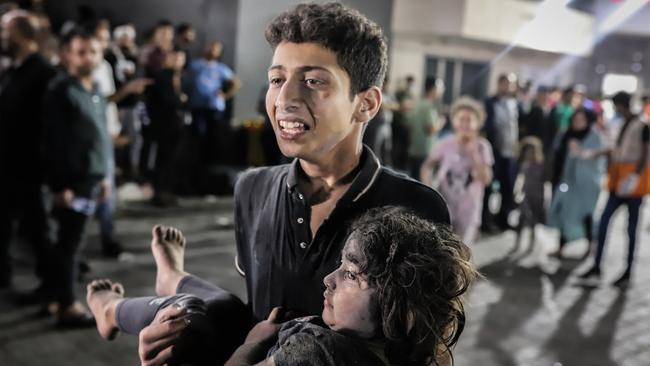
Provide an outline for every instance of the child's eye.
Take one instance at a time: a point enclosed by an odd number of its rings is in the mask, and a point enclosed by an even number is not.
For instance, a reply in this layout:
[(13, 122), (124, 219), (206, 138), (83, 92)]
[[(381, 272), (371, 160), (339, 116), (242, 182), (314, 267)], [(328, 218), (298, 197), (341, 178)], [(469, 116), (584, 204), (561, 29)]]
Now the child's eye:
[(344, 278), (350, 280), (355, 281), (357, 278), (357, 274), (353, 272), (349, 271), (345, 271), (344, 274)]

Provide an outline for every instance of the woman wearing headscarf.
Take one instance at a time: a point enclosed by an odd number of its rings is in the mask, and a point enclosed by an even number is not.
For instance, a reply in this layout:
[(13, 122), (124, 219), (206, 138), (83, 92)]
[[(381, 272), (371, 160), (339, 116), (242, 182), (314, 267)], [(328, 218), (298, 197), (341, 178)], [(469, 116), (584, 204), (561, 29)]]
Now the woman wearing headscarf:
[(605, 163), (598, 153), (604, 146), (600, 136), (592, 127), (596, 119), (595, 113), (588, 109), (578, 108), (572, 115), (570, 119), (570, 126), (561, 138), (555, 152), (553, 182), (554, 195), (548, 213), (548, 224), (560, 230), (560, 238), (559, 249), (553, 254), (561, 258), (566, 243), (586, 237), (590, 244), (592, 238), (593, 214), (600, 191), (602, 179), (605, 169)]

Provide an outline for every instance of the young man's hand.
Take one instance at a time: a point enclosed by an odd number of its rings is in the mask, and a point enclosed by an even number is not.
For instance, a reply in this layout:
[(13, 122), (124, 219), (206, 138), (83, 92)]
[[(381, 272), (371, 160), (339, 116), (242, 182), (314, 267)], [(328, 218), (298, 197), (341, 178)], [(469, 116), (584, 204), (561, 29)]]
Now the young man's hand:
[(173, 306), (169, 306), (158, 312), (151, 324), (142, 330), (139, 335), (139, 353), (140, 361), (142, 366), (161, 366), (167, 364), (172, 356), (172, 350), (174, 343), (179, 339), (181, 332), (189, 325), (183, 315), (185, 315), (185, 309), (180, 308)]

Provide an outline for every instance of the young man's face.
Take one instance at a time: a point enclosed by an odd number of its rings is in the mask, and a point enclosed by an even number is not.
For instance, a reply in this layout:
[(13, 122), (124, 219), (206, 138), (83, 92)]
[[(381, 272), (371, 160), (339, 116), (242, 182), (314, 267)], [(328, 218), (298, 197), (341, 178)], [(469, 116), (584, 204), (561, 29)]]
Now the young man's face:
[(343, 143), (359, 138), (364, 123), (360, 123), (352, 116), (359, 103), (359, 97), (350, 98), (350, 79), (346, 71), (338, 64), (336, 54), (315, 43), (295, 43), (283, 42), (276, 47), (271, 66), (268, 72), (269, 86), (266, 97), (266, 106), (281, 152), (288, 157), (295, 157), (309, 161), (319, 160), (333, 151)]
[(324, 282), (326, 289), (324, 296), (324, 307), (322, 315), (323, 320), (331, 329), (363, 338), (372, 338), (378, 329), (375, 321), (376, 293), (375, 289), (370, 286), (364, 275), (360, 273), (358, 264), (361, 256), (358, 249), (358, 245), (355, 240), (348, 240), (342, 252), (341, 266), (325, 277)]

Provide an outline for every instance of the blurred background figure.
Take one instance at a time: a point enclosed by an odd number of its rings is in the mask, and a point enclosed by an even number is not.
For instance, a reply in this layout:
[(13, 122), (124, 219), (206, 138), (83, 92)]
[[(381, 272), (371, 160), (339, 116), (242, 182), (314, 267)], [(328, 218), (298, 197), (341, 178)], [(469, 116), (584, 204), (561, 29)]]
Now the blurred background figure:
[(521, 244), (522, 234), (524, 229), (530, 229), (530, 243), (527, 251), (531, 253), (534, 249), (536, 238), (536, 227), (540, 224), (545, 224), (545, 200), (544, 193), (545, 175), (544, 154), (542, 144), (540, 139), (534, 136), (529, 136), (521, 140), (519, 148), (519, 155), (518, 159), (519, 171), (517, 179), (515, 183), (515, 200), (518, 204), (519, 212), (519, 221), (517, 227), (517, 235), (513, 252), (517, 251)]
[(484, 191), (486, 186), (492, 179), (492, 167), (494, 160), (491, 146), (488, 141), (479, 135), (485, 115), (482, 105), (474, 99), (467, 97), (462, 97), (452, 105), (450, 115), (455, 133), (446, 137), (437, 143), (422, 166), (420, 179), (424, 184), (436, 187), (445, 199), (448, 205), (454, 230), (466, 243), (473, 243), (477, 236), (480, 225)]
[(188, 23), (180, 23), (176, 28), (175, 43), (175, 47), (180, 50), (184, 52), (186, 58), (185, 67), (186, 68), (191, 64), (193, 60), (192, 55), (192, 51), (191, 49), (196, 39), (196, 32), (192, 25)]
[(589, 270), (582, 274), (583, 278), (595, 277), (599, 278), (601, 274), (601, 265), (604, 255), (604, 250), (611, 218), (620, 206), (625, 205), (628, 211), (627, 229), (628, 239), (627, 265), (624, 271), (614, 283), (619, 286), (626, 286), (631, 278), (636, 248), (637, 232), (637, 227), (644, 197), (650, 193), (650, 172), (648, 160), (650, 152), (650, 125), (631, 112), (631, 97), (629, 93), (620, 92), (611, 97), (616, 111), (624, 121), (617, 138), (615, 146), (611, 150), (608, 171), (608, 186), (609, 194), (607, 202), (600, 218), (598, 230), (598, 243), (593, 265)]
[[(137, 163), (140, 148), (142, 144), (141, 127), (137, 106), (140, 101), (138, 95), (132, 94), (117, 102), (118, 116), (121, 126), (118, 137), (115, 141), (116, 168), (119, 169), (119, 176), (122, 181), (131, 181), (137, 176)], [(104, 58), (112, 67), (115, 87), (119, 89), (138, 76), (139, 71), (139, 50), (136, 42), (136, 32), (134, 26), (130, 24), (124, 24), (116, 27), (113, 31), (113, 42), (105, 52)]]
[(112, 147), (107, 118), (107, 101), (94, 79), (93, 72), (103, 59), (100, 42), (93, 34), (71, 29), (62, 42), (66, 56), (68, 71), (51, 84), (46, 94), (43, 114), (45, 121), (49, 179), (49, 186), (53, 196), (53, 214), (58, 224), (56, 244), (53, 249), (51, 277), (54, 293), (52, 300), (46, 311), (57, 315), (57, 325), (63, 328), (92, 327), (95, 323), (91, 315), (76, 298), (74, 287), (78, 273), (79, 257), (87, 220), (95, 213), (97, 202), (104, 202), (110, 198), (111, 183), (108, 178), (112, 162)]
[(408, 162), (409, 175), (415, 179), (419, 179), (421, 166), (430, 151), (434, 141), (434, 135), (441, 129), (441, 117), (439, 112), (436, 107), (436, 102), (444, 91), (444, 85), (441, 79), (430, 79), (426, 81), (424, 98), (416, 103), (411, 111), (405, 115), (405, 124), (409, 131)]
[(498, 77), (496, 94), (485, 101), (486, 118), (484, 128), (487, 139), (493, 147), (494, 155), (494, 179), (497, 183), (501, 199), (499, 211), (493, 220), (489, 207), (489, 200), (493, 190), (492, 185), (489, 185), (485, 193), (483, 208), (483, 224), (486, 231), (494, 231), (493, 224), (502, 230), (511, 228), (508, 219), (514, 203), (513, 196), (514, 182), (517, 174), (516, 151), (518, 147), (520, 107), (514, 97), (517, 79), (515, 74), (503, 74)]
[(386, 77), (382, 86), (382, 102), (381, 109), (373, 119), (369, 121), (363, 136), (363, 142), (373, 150), (383, 164), (392, 166), (392, 125), (394, 113), (399, 109), (399, 105), (389, 91), (389, 81)]
[(178, 174), (179, 142), (183, 135), (183, 106), (187, 99), (187, 95), (183, 93), (181, 79), (186, 60), (185, 51), (180, 49), (175, 49), (167, 53), (163, 68), (153, 73), (153, 84), (150, 88), (148, 102), (153, 112), (150, 116), (152, 122), (150, 126), (156, 146), (156, 157), (153, 180), (154, 195), (152, 203), (158, 206), (170, 206), (178, 204), (173, 193), (178, 181)]
[[(563, 133), (555, 153), (552, 184), (554, 188), (552, 202), (549, 209), (549, 225), (559, 229), (560, 237), (558, 249), (552, 254), (559, 258), (563, 257), (565, 245), (569, 242), (583, 238), (587, 239), (589, 248), (591, 247), (594, 223), (593, 216), (601, 189), (602, 177), (604, 173), (604, 162), (599, 153), (605, 147), (599, 134), (594, 130), (593, 126), (596, 121), (596, 114), (590, 110), (581, 107), (575, 110), (571, 116), (569, 128)], [(583, 257), (586, 258), (590, 252), (588, 248)]]
[(48, 84), (55, 75), (55, 69), (39, 51), (39, 30), (37, 20), (28, 13), (20, 10), (14, 10), (3, 15), (0, 19), (1, 44), (4, 51), (10, 56), (11, 66), (0, 75), (0, 173), (2, 177), (0, 181), (0, 288), (6, 288), (11, 285), (12, 275), (12, 262), (10, 254), (10, 245), (14, 232), (14, 222), (18, 221), (26, 234), (25, 238), (33, 250), (36, 261), (36, 273), (40, 283), (34, 294), (36, 298), (46, 296), (47, 288), (50, 242), (45, 199), (43, 191), (45, 165), (43, 161), (42, 101)]
[(223, 44), (219, 41), (212, 41), (206, 45), (203, 56), (193, 61), (189, 68), (187, 81), (188, 89), (189, 103), (192, 113), (192, 126), (194, 135), (200, 147), (200, 157), (203, 166), (228, 163), (229, 157), (229, 149), (232, 136), (232, 130), (230, 120), (226, 119), (224, 114), (226, 110), (226, 101), (234, 96), (240, 87), (240, 81), (229, 66), (220, 61), (223, 50)]
[(412, 109), (414, 105), (414, 98), (412, 90), (414, 82), (414, 77), (409, 75), (405, 79), (402, 85), (400, 85), (395, 94), (395, 99), (398, 105), (398, 109), (394, 111), (392, 125), (392, 159), (393, 167), (399, 171), (407, 171), (408, 165), (408, 149), (410, 145), (410, 135), (408, 126), (406, 120), (406, 116)]

